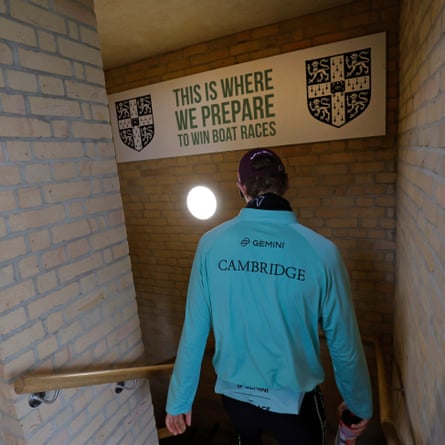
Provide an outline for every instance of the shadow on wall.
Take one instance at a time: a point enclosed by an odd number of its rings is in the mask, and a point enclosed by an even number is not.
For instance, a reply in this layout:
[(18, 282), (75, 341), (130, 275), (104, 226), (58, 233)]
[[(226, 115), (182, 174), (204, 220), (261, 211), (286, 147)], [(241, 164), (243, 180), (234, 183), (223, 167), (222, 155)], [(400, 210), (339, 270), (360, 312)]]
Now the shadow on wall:
[[(393, 401), (394, 405), (394, 413), (397, 413), (397, 416), (395, 416), (395, 420), (398, 431), (401, 438), (405, 437), (405, 441), (408, 443), (415, 443), (413, 430), (407, 410), (406, 403), (400, 370), (396, 359), (394, 361), (392, 372), (392, 378), (394, 393)], [(406, 437), (410, 437), (410, 442), (406, 441)], [(403, 422), (399, 423), (402, 418)]]
[(427, 444), (443, 444), (445, 436), (445, 424), (442, 419), (445, 419), (445, 368), (436, 367), (436, 371), (440, 369), (442, 375), (438, 377), (436, 382), (437, 386), (434, 393), (434, 397), (420, 415), (424, 420), (424, 427), (423, 431), (428, 431), (429, 435), (426, 438), (420, 429), (422, 425), (421, 424), (417, 430), (412, 422), (412, 414), (407, 409), (407, 402), (401, 372), (397, 362), (395, 361), (392, 374), (392, 380), (394, 383), (394, 413), (397, 413), (396, 424), (400, 437), (404, 439), (404, 443), (413, 444), (420, 442), (422, 440)]
[(426, 443), (436, 444), (443, 442), (445, 437), (445, 425), (444, 421), (445, 417), (445, 371), (442, 366), (441, 373), (442, 371), (442, 376), (438, 379), (437, 384), (440, 386), (436, 388), (435, 395), (435, 409), (431, 414), (428, 419), (431, 423), (427, 430), (431, 431), (429, 439)]

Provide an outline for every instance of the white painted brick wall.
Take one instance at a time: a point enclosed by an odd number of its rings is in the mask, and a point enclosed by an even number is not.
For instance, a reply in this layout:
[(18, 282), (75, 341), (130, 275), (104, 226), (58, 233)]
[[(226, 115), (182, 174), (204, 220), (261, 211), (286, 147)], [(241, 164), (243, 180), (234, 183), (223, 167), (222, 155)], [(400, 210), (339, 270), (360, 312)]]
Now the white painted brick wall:
[(445, 102), (445, 4), (443, 0), (406, 0), (401, 2), (400, 37), (401, 41), (399, 115), (399, 132), (397, 258), (397, 289), (395, 303), (395, 353), (400, 372), (396, 373), (396, 387), (403, 385), (405, 392), (396, 392), (395, 400), (397, 425), (404, 443), (422, 445), (445, 443), (445, 369), (443, 365), (445, 305)]
[(0, 445), (87, 445), (114, 444), (149, 445), (158, 443), (148, 382), (140, 381), (136, 389), (115, 395), (114, 384), (63, 390), (54, 405), (29, 408), (27, 395), (19, 396), (14, 391), (14, 379), (31, 370), (46, 371), (130, 364), (142, 358), (143, 350), (110, 126), (106, 93), (92, 0), (59, 0), (55, 2), (0, 0), (0, 340)]

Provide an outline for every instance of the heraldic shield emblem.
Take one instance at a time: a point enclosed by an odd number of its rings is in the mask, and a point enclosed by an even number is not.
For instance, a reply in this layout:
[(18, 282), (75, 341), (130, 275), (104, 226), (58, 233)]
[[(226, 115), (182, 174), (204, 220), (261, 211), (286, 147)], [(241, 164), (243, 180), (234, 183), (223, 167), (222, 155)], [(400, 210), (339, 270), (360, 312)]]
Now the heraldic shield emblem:
[(371, 97), (371, 48), (366, 48), (357, 51), (305, 61), (306, 69), (307, 104), (310, 113), (315, 119), (338, 128), (348, 123), (363, 113), (369, 105)]
[(152, 106), (151, 95), (146, 95), (140, 97), (119, 101), (115, 103), (116, 114), (118, 122), (118, 128), (121, 141), (127, 146), (139, 152), (143, 150), (151, 141), (154, 135), (154, 126)]

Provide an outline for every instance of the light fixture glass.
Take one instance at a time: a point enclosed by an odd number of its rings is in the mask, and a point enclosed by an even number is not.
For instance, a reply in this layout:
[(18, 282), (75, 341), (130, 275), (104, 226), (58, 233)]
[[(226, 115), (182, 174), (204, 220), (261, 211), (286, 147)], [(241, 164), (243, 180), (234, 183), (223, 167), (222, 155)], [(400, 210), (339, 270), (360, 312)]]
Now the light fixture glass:
[(216, 210), (217, 206), (217, 201), (215, 195), (208, 187), (202, 186), (196, 186), (190, 190), (187, 196), (187, 207), (190, 212), (194, 217), (198, 219), (205, 220), (211, 218), (214, 214)]

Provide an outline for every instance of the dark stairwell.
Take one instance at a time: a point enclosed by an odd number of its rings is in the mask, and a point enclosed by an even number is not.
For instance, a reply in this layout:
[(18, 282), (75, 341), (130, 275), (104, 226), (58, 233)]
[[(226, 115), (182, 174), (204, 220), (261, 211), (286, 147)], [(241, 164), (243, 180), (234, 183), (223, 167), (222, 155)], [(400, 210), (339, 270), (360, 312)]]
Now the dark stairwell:
[[(214, 391), (215, 375), (211, 363), (212, 352), (207, 352), (204, 357), (199, 388), (193, 407), (192, 426), (183, 435), (175, 437), (168, 437), (160, 440), (160, 445), (236, 445), (236, 433), (222, 406), (219, 396)], [(331, 369), (327, 368), (326, 379), (322, 386), (327, 408), (328, 433), (326, 445), (333, 445), (338, 424), (337, 407), (341, 400), (336, 388)], [(169, 376), (161, 374), (150, 379), (150, 383), (158, 428), (165, 428), (165, 402)], [(367, 427), (367, 431), (357, 440), (356, 445), (387, 445), (378, 418), (378, 411)], [(266, 432), (263, 436), (263, 445), (276, 445), (275, 441)], [(378, 408), (378, 400), (375, 400), (376, 412)]]

